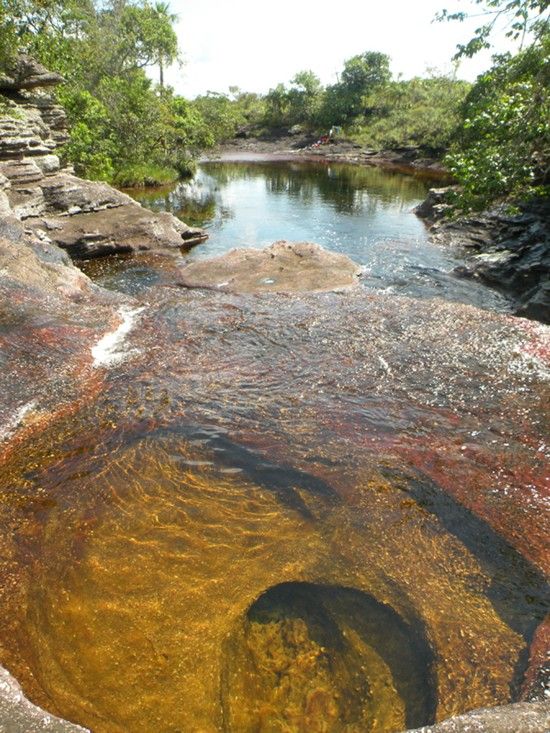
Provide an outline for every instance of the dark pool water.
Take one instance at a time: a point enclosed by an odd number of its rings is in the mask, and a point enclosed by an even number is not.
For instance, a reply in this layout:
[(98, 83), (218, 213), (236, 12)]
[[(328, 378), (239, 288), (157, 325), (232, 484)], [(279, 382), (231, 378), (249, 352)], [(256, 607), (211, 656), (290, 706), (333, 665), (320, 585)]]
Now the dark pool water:
[[(387, 291), (419, 297), (438, 297), (496, 310), (507, 311), (506, 299), (478, 283), (458, 278), (451, 271), (463, 261), (458, 253), (430, 243), (427, 228), (412, 210), (424, 199), (431, 181), (399, 172), (340, 164), (279, 161), (209, 162), (201, 164), (194, 180), (173, 187), (132, 193), (142, 204), (156, 211), (170, 211), (189, 224), (205, 227), (209, 234), (209, 240), (189, 253), (188, 258), (192, 260), (216, 256), (236, 247), (264, 247), (279, 239), (316, 242), (331, 250), (345, 254), (364, 267), (363, 285), (376, 291)], [(146, 288), (149, 275), (138, 268), (134, 270), (134, 283), (128, 284), (129, 274), (125, 267), (125, 282), (113, 281), (112, 287), (135, 288), (135, 278)]]

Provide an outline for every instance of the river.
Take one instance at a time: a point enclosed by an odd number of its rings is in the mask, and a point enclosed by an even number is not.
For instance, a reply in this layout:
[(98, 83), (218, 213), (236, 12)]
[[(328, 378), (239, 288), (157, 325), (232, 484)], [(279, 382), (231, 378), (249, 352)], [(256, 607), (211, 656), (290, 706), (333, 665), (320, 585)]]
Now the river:
[[(257, 160), (245, 162), (214, 162), (202, 163), (193, 181), (157, 190), (132, 191), (132, 195), (145, 206), (155, 211), (169, 211), (191, 225), (204, 227), (209, 232), (209, 241), (189, 252), (188, 259), (195, 260), (217, 256), (235, 247), (263, 247), (279, 240), (317, 242), (328, 249), (345, 254), (365, 268), (361, 283), (373, 292), (388, 292), (416, 297), (440, 297), (503, 312), (508, 310), (507, 298), (477, 282), (457, 277), (452, 271), (463, 262), (461, 254), (430, 243), (426, 225), (411, 212), (424, 198), (431, 182), (427, 179), (371, 167), (331, 164)], [(129, 269), (125, 266), (109, 274), (100, 282), (106, 286), (132, 290), (148, 283), (147, 268), (136, 263)], [(92, 262), (89, 271), (99, 278)], [(94, 263), (98, 269), (107, 262)]]
[[(35, 702), (98, 733), (171, 731), (389, 733), (429, 723), (469, 709), (520, 698), (531, 642), (549, 607), (545, 582), (547, 473), (545, 421), (548, 387), (542, 348), (549, 333), (544, 327), (499, 313), (507, 306), (495, 293), (450, 274), (460, 257), (430, 245), (425, 229), (409, 210), (424, 197), (425, 182), (368, 168), (271, 163), (203, 165), (194, 182), (140, 197), (150, 208), (167, 209), (210, 230), (209, 244), (174, 259), (149, 255), (90, 262), (85, 268), (99, 283), (130, 294), (123, 328), (96, 348), (95, 389), (12, 455), (2, 471), (7, 500), (0, 503), (4, 613), (0, 623), (2, 660)], [(258, 246), (282, 238), (313, 240), (351, 256), (365, 268), (362, 287), (348, 293), (244, 295), (183, 289), (177, 284), (178, 269), (185, 260), (221, 253), (236, 245)]]

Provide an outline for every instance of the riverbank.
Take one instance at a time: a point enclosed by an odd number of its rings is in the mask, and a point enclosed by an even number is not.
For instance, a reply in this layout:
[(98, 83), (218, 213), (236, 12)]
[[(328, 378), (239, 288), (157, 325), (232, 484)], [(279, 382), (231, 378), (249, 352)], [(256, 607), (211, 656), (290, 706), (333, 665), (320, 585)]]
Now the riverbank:
[(250, 160), (252, 156), (264, 156), (269, 159), (290, 160), (294, 159), (320, 161), (329, 161), (360, 165), (375, 166), (414, 174), (444, 181), (450, 181), (450, 176), (440, 160), (428, 155), (418, 147), (411, 147), (388, 150), (375, 150), (366, 148), (350, 140), (340, 138), (323, 144), (318, 144), (318, 137), (300, 133), (296, 135), (277, 135), (262, 137), (241, 137), (227, 142), (205, 157), (209, 160)]
[[(345, 723), (364, 731), (374, 719), (395, 731), (476, 707), (543, 697), (545, 532), (543, 527), (547, 330), (535, 324), (462, 304), (353, 290), (318, 293), (301, 276), (312, 259), (336, 259), (309, 244), (262, 252), (269, 267), (250, 293), (248, 251), (240, 256), (244, 288), (227, 256), (207, 282), (170, 255), (166, 276), (135, 297), (106, 291), (87, 278), (68, 257), (178, 249), (205, 236), (169, 216), (153, 214), (105, 184), (85, 182), (62, 168), (56, 152), (64, 117), (43, 94), (18, 94), (23, 113), (3, 119), (0, 244), (0, 395), (0, 553), (0, 656), (34, 701), (93, 730), (253, 730), (273, 711), (274, 720), (316, 728)], [(0, 727), (18, 733), (76, 729), (28, 705), (12, 676), (0, 674)], [(533, 732), (547, 729), (548, 703), (509, 709), (508, 730), (533, 718)], [(289, 265), (300, 293), (265, 292)], [(501, 731), (502, 710), (481, 718), (485, 730)], [(348, 262), (350, 282), (356, 283), (356, 267)], [(454, 728), (470, 730), (469, 717)]]
[(513, 311), (516, 315), (550, 324), (550, 200), (543, 198), (518, 203), (513, 209), (507, 204), (499, 204), (483, 212), (460, 216), (449, 203), (452, 188), (431, 189), (426, 199), (415, 211), (417, 215), (426, 221), (433, 241), (444, 247), (452, 247), (465, 254), (465, 265), (454, 269), (457, 276), (477, 280), (506, 295), (513, 305)]

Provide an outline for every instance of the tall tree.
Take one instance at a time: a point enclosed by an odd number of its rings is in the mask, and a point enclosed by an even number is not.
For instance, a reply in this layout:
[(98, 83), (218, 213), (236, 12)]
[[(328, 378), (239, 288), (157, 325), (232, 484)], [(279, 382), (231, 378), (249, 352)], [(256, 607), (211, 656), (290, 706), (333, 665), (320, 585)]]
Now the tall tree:
[[(474, 0), (481, 10), (474, 17), (482, 17), (485, 22), (475, 29), (473, 37), (464, 44), (459, 44), (454, 58), (471, 57), (481, 50), (491, 48), (490, 38), (497, 26), (502, 22), (506, 29), (506, 34), (509, 38), (520, 41), (520, 49), (523, 48), (525, 40), (528, 34), (533, 34), (535, 39), (540, 38), (549, 31), (550, 23), (550, 0)], [(463, 21), (471, 17), (473, 13), (463, 12), (450, 12), (445, 8), (435, 17), (439, 21)]]
[(368, 51), (362, 54), (354, 56), (345, 61), (344, 68), (338, 83), (328, 87), (320, 117), (325, 125), (335, 124), (343, 124), (365, 112), (365, 98), (375, 90), (381, 88), (391, 80), (390, 63), (389, 57), (385, 54), (377, 52)]
[[(169, 4), (165, 2), (155, 2), (154, 9), (163, 28), (165, 28), (165, 32), (159, 40), (158, 56), (159, 76), (159, 84), (162, 90), (164, 87), (164, 73), (165, 65), (171, 63), (177, 59), (177, 39), (173, 30), (173, 26), (177, 19), (177, 15), (169, 13)], [(170, 31), (166, 32), (166, 27), (170, 27)]]

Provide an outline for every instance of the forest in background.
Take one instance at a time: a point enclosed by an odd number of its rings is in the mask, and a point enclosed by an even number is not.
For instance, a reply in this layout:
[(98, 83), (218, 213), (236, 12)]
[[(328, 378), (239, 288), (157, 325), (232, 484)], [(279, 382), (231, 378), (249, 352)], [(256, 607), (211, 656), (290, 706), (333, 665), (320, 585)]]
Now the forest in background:
[[(463, 209), (479, 209), (496, 200), (549, 195), (550, 165), (550, 59), (549, 0), (477, 0), (484, 22), (456, 54), (469, 56), (490, 45), (491, 31), (498, 18), (507, 20), (509, 36), (524, 40), (520, 52), (494, 57), (493, 66), (472, 85), (451, 76), (432, 74), (407, 80), (391, 77), (389, 56), (372, 50), (347, 59), (336, 83), (325, 87), (312, 70), (300, 70), (292, 79), (263, 94), (250, 93), (231, 86), (227, 94), (212, 91), (193, 100), (185, 99), (164, 83), (164, 69), (179, 60), (178, 41), (168, 3), (139, 0), (0, 0), (0, 71), (8, 72), (18, 52), (27, 52), (67, 80), (56, 92), (69, 117), (71, 136), (63, 154), (81, 176), (109, 181), (119, 186), (158, 185), (192, 174), (197, 153), (230, 139), (243, 130), (252, 135), (273, 135), (295, 129), (319, 135), (336, 125), (341, 127), (343, 135), (367, 147), (381, 149), (415, 146), (442, 158), (461, 186), (460, 204)], [(441, 12), (440, 21), (462, 21), (466, 14)]]

